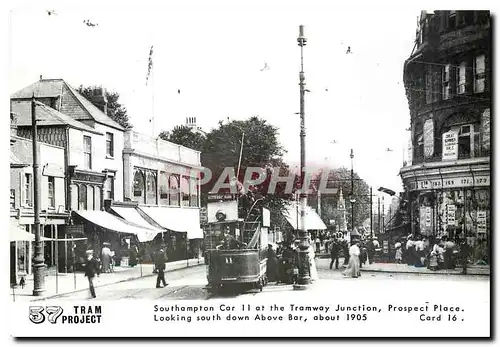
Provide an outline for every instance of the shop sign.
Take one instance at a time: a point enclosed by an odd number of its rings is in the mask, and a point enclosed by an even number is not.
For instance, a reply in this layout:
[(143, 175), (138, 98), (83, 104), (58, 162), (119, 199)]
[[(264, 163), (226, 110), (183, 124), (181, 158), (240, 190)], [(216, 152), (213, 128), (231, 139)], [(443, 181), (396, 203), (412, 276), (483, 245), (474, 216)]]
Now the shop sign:
[(201, 207), (199, 211), (200, 215), (200, 224), (204, 225), (204, 224), (208, 223), (208, 217), (207, 208), (205, 207)]
[(389, 245), (388, 241), (383, 241), (383, 253), (387, 254), (388, 252), (389, 254)]
[(477, 211), (477, 233), (486, 233), (487, 225), (486, 211)]
[(447, 205), (447, 225), (452, 226), (454, 226), (456, 222), (455, 218), (456, 206), (454, 205)]
[(490, 186), (490, 176), (475, 176), (474, 179), (470, 177), (444, 178), (443, 180), (439, 179), (432, 180), (410, 181), (409, 184), (410, 190), (426, 190), (433, 189), (450, 188), (465, 187), (469, 187)]
[(208, 197), (208, 201), (231, 201), (236, 200), (236, 196), (237, 195), (228, 193), (229, 194), (222, 194), (216, 193), (218, 194), (208, 194), (207, 199)]
[(442, 151), (442, 160), (457, 160), (458, 158), (458, 133), (455, 131), (450, 131), (442, 134), (442, 140), (443, 146)]

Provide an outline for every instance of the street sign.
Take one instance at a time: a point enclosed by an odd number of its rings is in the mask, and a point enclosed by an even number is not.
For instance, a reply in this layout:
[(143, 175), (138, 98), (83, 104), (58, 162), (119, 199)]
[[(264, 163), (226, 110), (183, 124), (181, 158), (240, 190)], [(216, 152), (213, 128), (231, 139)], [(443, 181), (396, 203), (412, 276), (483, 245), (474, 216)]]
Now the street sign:
[(208, 201), (229, 201), (236, 200), (236, 198), (235, 194), (229, 194), (231, 193), (223, 194), (225, 193), (220, 194), (219, 193), (215, 194), (208, 194)]

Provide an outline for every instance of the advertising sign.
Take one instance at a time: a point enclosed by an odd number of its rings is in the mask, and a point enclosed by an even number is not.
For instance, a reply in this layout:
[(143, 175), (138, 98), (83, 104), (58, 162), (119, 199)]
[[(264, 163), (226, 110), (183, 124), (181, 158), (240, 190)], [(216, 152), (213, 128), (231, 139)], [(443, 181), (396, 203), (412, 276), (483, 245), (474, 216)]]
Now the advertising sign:
[(486, 233), (487, 227), (487, 220), (486, 211), (477, 211), (477, 233)]
[(424, 154), (425, 158), (432, 157), (434, 153), (434, 123), (432, 119), (425, 120), (423, 132), (424, 138)]
[(447, 205), (447, 225), (452, 226), (454, 226), (456, 222), (455, 217), (456, 206), (454, 205)]
[(448, 131), (450, 132), (443, 133), (442, 142), (443, 146), (442, 151), (442, 160), (457, 160), (458, 158), (458, 133), (454, 131)]
[(425, 207), (425, 206), (420, 208), (420, 232), (424, 235), (428, 235), (431, 233), (432, 221), (432, 209), (429, 207)]

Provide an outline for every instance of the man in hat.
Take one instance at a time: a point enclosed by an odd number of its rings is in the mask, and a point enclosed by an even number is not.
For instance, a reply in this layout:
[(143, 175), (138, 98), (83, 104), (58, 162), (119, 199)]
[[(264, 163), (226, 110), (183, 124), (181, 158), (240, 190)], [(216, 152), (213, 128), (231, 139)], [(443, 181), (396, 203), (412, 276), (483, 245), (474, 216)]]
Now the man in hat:
[(167, 257), (164, 250), (164, 246), (161, 246), (155, 255), (155, 265), (158, 272), (156, 283), (156, 288), (161, 288), (161, 284), (162, 282), (164, 287), (168, 285), (167, 284), (165, 278), (165, 272)]
[(266, 274), (269, 282), (275, 282), (273, 281), (279, 282), (278, 267), (277, 256), (271, 244), (268, 244), (267, 255)]
[(87, 250), (86, 252), (87, 260), (86, 258), (85, 271), (84, 276), (88, 278), (90, 292), (93, 298), (96, 298), (95, 290), (93, 282), (93, 280), (96, 275), (99, 276), (100, 272), (99, 264), (98, 260), (94, 257), (94, 251), (92, 250)]
[(329, 265), (330, 270), (332, 269), (334, 262), (335, 264), (335, 269), (338, 269), (339, 267), (339, 253), (341, 245), (340, 245), (339, 241), (335, 238), (333, 238), (331, 242), (331, 249), (330, 254), (331, 258), (330, 267)]

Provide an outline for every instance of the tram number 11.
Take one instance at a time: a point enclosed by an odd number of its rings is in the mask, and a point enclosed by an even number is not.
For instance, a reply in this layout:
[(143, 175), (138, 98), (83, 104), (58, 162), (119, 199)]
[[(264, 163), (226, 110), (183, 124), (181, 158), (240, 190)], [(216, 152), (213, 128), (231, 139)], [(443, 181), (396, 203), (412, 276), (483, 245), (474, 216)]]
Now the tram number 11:
[(355, 320), (359, 321), (363, 321), (367, 320), (367, 315), (365, 314), (346, 314), (347, 320), (351, 321)]

